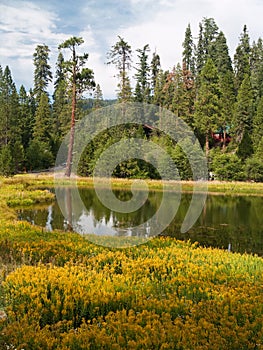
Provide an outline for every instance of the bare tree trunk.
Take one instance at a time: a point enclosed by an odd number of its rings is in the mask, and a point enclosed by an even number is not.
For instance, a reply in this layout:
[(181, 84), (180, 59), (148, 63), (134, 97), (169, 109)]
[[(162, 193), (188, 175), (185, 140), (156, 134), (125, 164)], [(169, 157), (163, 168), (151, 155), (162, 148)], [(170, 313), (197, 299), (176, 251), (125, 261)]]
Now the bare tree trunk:
[(223, 131), (223, 151), (225, 151), (226, 147), (226, 128), (224, 128)]
[(206, 158), (208, 158), (209, 152), (209, 134), (207, 131), (205, 138), (205, 148)]
[(73, 63), (74, 61), (73, 69), (73, 73), (72, 100), (72, 105), (71, 122), (70, 137), (68, 151), (67, 162), (66, 167), (65, 176), (70, 177), (71, 175), (72, 164), (73, 154), (74, 141), (75, 127), (76, 104), (76, 73), (75, 54), (75, 50), (73, 50)]
[(73, 223), (72, 202), (72, 192), (70, 187), (67, 187), (66, 190), (65, 194), (66, 196), (66, 210), (67, 218), (66, 216), (67, 222), (67, 231), (73, 232)]

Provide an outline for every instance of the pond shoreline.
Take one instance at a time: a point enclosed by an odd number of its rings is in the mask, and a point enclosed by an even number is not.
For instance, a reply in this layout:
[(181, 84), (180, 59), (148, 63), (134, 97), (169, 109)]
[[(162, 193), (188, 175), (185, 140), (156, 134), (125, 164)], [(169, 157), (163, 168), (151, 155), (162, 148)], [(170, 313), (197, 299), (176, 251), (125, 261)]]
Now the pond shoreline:
[[(146, 179), (145, 181), (149, 187), (149, 190), (166, 190), (173, 189), (173, 185), (180, 185), (182, 192), (192, 192), (194, 187), (196, 192), (205, 192), (213, 194), (219, 193), (220, 194), (247, 195), (263, 196), (263, 183), (247, 182), (231, 182), (214, 180), (212, 181), (167, 181)], [(16, 175), (11, 178), (0, 179), (0, 183), (10, 184), (21, 183), (27, 183), (30, 187), (32, 186), (36, 188), (51, 187), (56, 185), (61, 186), (70, 185), (77, 185), (78, 187), (89, 186), (93, 187), (93, 178), (87, 177), (80, 177), (74, 176), (70, 178), (63, 177), (55, 178), (53, 173), (48, 175), (40, 173), (41, 174), (26, 174)], [(138, 179), (127, 179), (111, 178), (111, 184), (113, 188), (124, 189), (129, 189), (132, 183)], [(100, 179), (97, 183), (104, 187), (105, 184), (105, 179)]]

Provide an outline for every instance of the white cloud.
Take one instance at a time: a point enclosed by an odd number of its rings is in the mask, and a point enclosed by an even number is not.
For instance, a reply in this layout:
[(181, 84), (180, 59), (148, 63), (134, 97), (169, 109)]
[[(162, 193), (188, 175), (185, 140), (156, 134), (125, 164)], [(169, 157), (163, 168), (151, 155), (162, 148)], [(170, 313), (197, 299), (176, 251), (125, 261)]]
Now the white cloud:
[[(117, 87), (116, 72), (115, 68), (105, 64), (106, 60), (106, 53), (116, 41), (119, 34), (132, 46), (134, 65), (137, 59), (135, 50), (149, 44), (152, 51), (156, 50), (161, 58), (162, 67), (168, 70), (181, 61), (182, 47), (186, 27), (190, 22), (193, 35), (197, 37), (199, 29), (198, 25), (204, 16), (214, 18), (220, 29), (225, 33), (232, 56), (236, 48), (243, 25), (247, 24), (252, 41), (257, 39), (262, 33), (261, 15), (263, 11), (263, 3), (259, 0), (219, 0), (130, 0), (124, 3), (118, 3), (116, 7), (97, 2), (94, 9), (89, 1), (86, 5), (89, 11), (85, 11), (85, 6), (76, 0), (76, 9), (82, 5), (84, 17), (74, 18), (74, 12), (65, 14), (66, 6), (62, 12), (58, 1), (52, 3), (49, 11), (46, 6), (50, 1), (38, 1), (39, 5), (29, 1), (18, 1), (0, 4), (0, 26), (1, 66), (9, 65), (15, 81), (23, 84), (28, 88), (33, 86), (33, 52), (38, 44), (47, 44), (51, 50), (51, 64), (54, 68), (58, 52), (57, 46), (70, 36), (64, 32), (73, 30), (73, 35), (84, 37), (85, 44), (79, 49), (90, 53), (88, 66), (94, 70), (96, 82), (100, 84), (105, 98), (115, 97), (115, 92)], [(103, 15), (105, 9), (107, 15), (111, 14), (111, 22), (107, 17), (104, 24)], [(92, 21), (89, 27), (89, 16)], [(90, 14), (92, 7), (94, 11)]]
[(0, 4), (0, 31), (1, 61), (0, 63), (2, 66), (9, 65), (15, 81), (18, 81), (26, 86), (27, 88), (32, 87), (33, 75), (33, 53), (37, 45), (45, 43), (52, 49), (56, 47), (61, 41), (65, 40), (67, 36), (62, 33), (56, 33), (56, 23), (57, 18), (55, 14), (44, 10), (35, 5), (30, 2), (18, 2), (8, 5)]
[[(179, 0), (175, 1), (165, 0), (159, 0), (159, 9), (154, 16), (148, 17), (145, 13), (145, 20), (127, 28), (122, 29), (120, 34), (134, 49), (141, 48), (148, 43), (153, 51), (156, 50), (160, 55), (162, 64), (164, 69), (170, 69), (179, 62), (181, 62), (182, 48), (186, 27), (190, 22), (194, 38), (198, 36), (199, 28), (199, 23), (204, 17), (208, 17), (214, 18), (219, 27), (225, 34), (230, 47), (230, 53), (233, 54), (238, 43), (240, 34), (244, 24), (247, 24), (251, 38), (251, 40), (257, 40), (262, 31), (261, 16), (263, 9), (263, 3), (258, 1), (234, 0), (231, 3), (227, 0), (216, 1), (212, 0)], [(130, 0), (135, 4), (139, 0)], [(116, 38), (111, 37), (111, 41), (116, 40)], [(167, 6), (160, 6), (165, 4)]]

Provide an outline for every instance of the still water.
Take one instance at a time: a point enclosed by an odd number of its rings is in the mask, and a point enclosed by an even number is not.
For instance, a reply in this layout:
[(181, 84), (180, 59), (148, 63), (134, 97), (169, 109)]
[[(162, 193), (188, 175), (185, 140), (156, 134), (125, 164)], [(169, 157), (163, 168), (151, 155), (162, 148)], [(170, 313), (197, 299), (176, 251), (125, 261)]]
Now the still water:
[[(208, 195), (204, 209), (191, 229), (184, 233), (180, 231), (191, 201), (192, 195), (184, 192), (178, 200), (178, 207), (174, 218), (170, 224), (162, 233), (179, 239), (197, 241), (202, 245), (222, 248), (237, 252), (255, 253), (263, 257), (263, 197), (251, 196), (240, 196)], [(82, 234), (89, 233), (97, 235), (126, 236), (135, 236), (140, 235), (151, 236), (154, 229), (149, 223), (161, 204), (164, 193), (156, 191), (150, 191), (144, 204), (139, 209), (129, 213), (113, 211), (101, 203), (94, 189), (79, 189), (80, 201), (78, 195), (76, 196), (73, 189), (67, 188), (61, 188), (58, 192), (63, 204), (57, 202), (45, 207), (37, 207), (17, 210), (19, 218), (44, 227), (48, 230), (60, 229), (78, 232)], [(131, 199), (132, 195), (130, 191), (114, 190), (115, 196), (124, 203)], [(66, 219), (62, 214), (61, 209), (66, 214)]]

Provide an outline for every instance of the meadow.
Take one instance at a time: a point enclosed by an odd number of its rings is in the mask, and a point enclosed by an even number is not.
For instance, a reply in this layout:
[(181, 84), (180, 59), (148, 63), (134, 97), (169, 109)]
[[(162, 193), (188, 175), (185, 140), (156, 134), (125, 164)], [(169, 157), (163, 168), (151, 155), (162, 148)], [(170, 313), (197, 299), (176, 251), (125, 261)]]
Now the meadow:
[[(0, 349), (35, 350), (132, 349), (178, 349), (182, 350), (221, 349), (263, 349), (263, 259), (257, 256), (233, 253), (223, 250), (200, 247), (197, 242), (184, 242), (166, 237), (154, 238), (145, 244), (125, 249), (106, 248), (92, 243), (81, 235), (57, 231), (49, 232), (25, 222), (17, 222), (15, 208), (20, 205), (33, 205), (53, 200), (53, 195), (44, 189), (53, 183), (52, 177), (42, 176), (17, 176), (11, 179), (0, 179), (0, 309), (2, 313), (0, 320)], [(209, 184), (209, 191), (231, 194), (263, 194), (263, 184), (237, 183), (214, 183)], [(114, 186), (121, 188), (129, 186), (129, 181), (114, 180)], [(79, 186), (92, 186), (90, 179), (79, 179)], [(183, 183), (183, 190), (191, 190), (192, 183)], [(156, 190), (160, 185), (157, 181), (150, 184)], [(61, 180), (61, 184), (68, 185), (71, 181)]]

